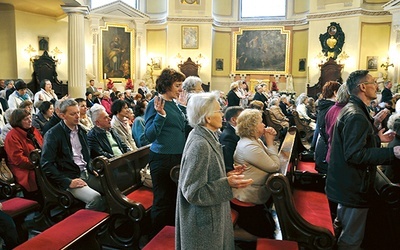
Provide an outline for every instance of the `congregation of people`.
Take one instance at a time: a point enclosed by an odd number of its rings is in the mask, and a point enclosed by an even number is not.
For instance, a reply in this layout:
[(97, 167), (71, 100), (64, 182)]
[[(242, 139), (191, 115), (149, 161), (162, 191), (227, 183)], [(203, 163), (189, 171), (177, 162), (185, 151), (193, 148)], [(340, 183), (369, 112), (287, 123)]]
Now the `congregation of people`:
[[(244, 80), (233, 81), (226, 96), (220, 91), (204, 93), (200, 77), (186, 75), (166, 67), (156, 81), (156, 90), (150, 90), (143, 80), (139, 82), (138, 92), (134, 93), (132, 80), (122, 93), (110, 82), (102, 93), (95, 86), (95, 80), (90, 80), (85, 96), (73, 99), (68, 96), (57, 97), (49, 80), (42, 80), (38, 93), (31, 93), (23, 80), (0, 80), (0, 122), (1, 128), (0, 141), (7, 155), (7, 165), (13, 173), (16, 183), (22, 186), (22, 196), (36, 201), (43, 206), (43, 198), (36, 181), (34, 166), (29, 160), (30, 151), (41, 149), (40, 165), (49, 180), (61, 189), (69, 191), (77, 199), (85, 203), (88, 210), (107, 211), (108, 207), (103, 188), (91, 164), (96, 156), (112, 158), (150, 144), (149, 164), (154, 196), (151, 212), (152, 229), (149, 236), (153, 237), (166, 225), (176, 226), (176, 249), (206, 249), (210, 245), (215, 249), (235, 249), (233, 225), (231, 219), (231, 207), (240, 214), (236, 225), (255, 237), (274, 238), (277, 226), (272, 216), (273, 202), (265, 183), (271, 173), (279, 172), (280, 164), (278, 153), (279, 144), (290, 126), (295, 126), (296, 116), (314, 131), (309, 153), (314, 154), (317, 172), (327, 175), (326, 192), (332, 209), (336, 215), (334, 224), (342, 230), (337, 237), (338, 249), (359, 249), (363, 240), (368, 209), (377, 165), (382, 165), (382, 170), (393, 183), (400, 183), (400, 171), (397, 166), (400, 158), (400, 94), (391, 94), (392, 81), (385, 82), (381, 98), (377, 97), (378, 85), (368, 71), (360, 70), (351, 73), (345, 83), (330, 81), (323, 86), (321, 95), (310, 97), (304, 92), (296, 96), (269, 89), (266, 83), (257, 84), (252, 91)], [(11, 249), (19, 244), (15, 230), (0, 231), (7, 248)], [(170, 177), (171, 168), (180, 164), (179, 182), (175, 183)], [(0, 210), (0, 224), (13, 228), (13, 222)], [(278, 132), (270, 123), (281, 126)]]

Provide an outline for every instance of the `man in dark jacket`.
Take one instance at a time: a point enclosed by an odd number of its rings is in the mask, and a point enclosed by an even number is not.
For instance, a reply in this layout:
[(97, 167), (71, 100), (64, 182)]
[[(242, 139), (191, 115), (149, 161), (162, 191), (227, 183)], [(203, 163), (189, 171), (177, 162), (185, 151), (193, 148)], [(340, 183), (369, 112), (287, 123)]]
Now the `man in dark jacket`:
[(236, 123), (237, 118), (243, 110), (243, 108), (239, 106), (233, 106), (227, 108), (224, 115), (226, 122), (226, 127), (223, 131), (219, 138), (220, 143), (223, 145), (223, 153), (226, 172), (234, 170), (233, 164), (234, 165), (233, 155), (240, 137), (236, 135), (235, 129)]
[(350, 74), (347, 84), (351, 96), (349, 102), (342, 110), (335, 125), (331, 147), (331, 155), (328, 170), (326, 186), (326, 192), (329, 200), (338, 203), (335, 224), (342, 226), (342, 231), (340, 235), (337, 235), (339, 249), (359, 249), (363, 240), (368, 209), (371, 205), (372, 192), (374, 192), (374, 183), (377, 165), (391, 162), (396, 158), (400, 158), (400, 146), (395, 147), (381, 148), (379, 143), (391, 141), (394, 136), (392, 133), (384, 135), (382, 130), (378, 131), (374, 125), (374, 121), (369, 114), (367, 107), (371, 100), (376, 99), (376, 94), (378, 87), (373, 78), (366, 70), (359, 70)]
[(268, 100), (264, 94), (262, 93), (263, 91), (263, 89), (261, 85), (260, 84), (256, 86), (255, 89), (256, 92), (253, 98), (253, 100), (257, 100), (262, 102), (264, 105), (264, 109), (266, 109), (268, 104)]
[(118, 134), (115, 130), (111, 128), (111, 119), (105, 110), (103, 106), (96, 104), (91, 108), (91, 117), (95, 125), (89, 132), (87, 136), (90, 152), (92, 158), (102, 155), (108, 158), (114, 157), (130, 151), (130, 149), (120, 138)]
[(61, 103), (60, 110), (60, 116), (62, 120), (52, 128), (45, 134), (41, 158), (40, 163), (45, 174), (49, 180), (59, 187), (72, 193), (74, 197), (86, 203), (86, 208), (99, 211), (104, 211), (106, 207), (103, 199), (100, 193), (102, 189), (100, 181), (95, 175), (90, 166), (91, 161), (90, 157), (89, 148), (87, 142), (86, 132), (79, 126), (79, 108), (77, 102), (72, 99), (67, 99)]

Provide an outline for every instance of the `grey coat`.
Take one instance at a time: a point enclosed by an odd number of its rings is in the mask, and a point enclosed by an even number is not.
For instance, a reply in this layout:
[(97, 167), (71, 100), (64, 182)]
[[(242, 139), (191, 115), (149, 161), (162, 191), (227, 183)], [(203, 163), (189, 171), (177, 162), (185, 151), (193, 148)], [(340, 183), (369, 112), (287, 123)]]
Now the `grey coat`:
[(233, 198), (232, 190), (228, 183), (225, 171), (222, 148), (214, 134), (209, 130), (200, 126), (196, 126), (188, 137), (183, 154), (180, 173), (178, 189), (176, 213), (176, 249), (234, 249), (234, 238), (229, 201)]

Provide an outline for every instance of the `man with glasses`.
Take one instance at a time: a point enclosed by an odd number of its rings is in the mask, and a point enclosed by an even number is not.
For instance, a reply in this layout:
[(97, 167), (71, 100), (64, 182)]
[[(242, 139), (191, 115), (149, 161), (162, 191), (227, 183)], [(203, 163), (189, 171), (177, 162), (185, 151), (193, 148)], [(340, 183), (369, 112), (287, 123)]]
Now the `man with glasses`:
[(342, 230), (340, 234), (336, 235), (338, 239), (338, 249), (359, 249), (363, 240), (368, 210), (372, 202), (371, 198), (374, 191), (374, 183), (376, 172), (377, 164), (391, 164), (396, 158), (400, 158), (400, 146), (384, 148), (379, 147), (381, 142), (389, 142), (394, 138), (394, 134), (390, 133), (384, 134), (383, 128), (378, 133), (374, 124), (374, 119), (369, 115), (368, 106), (372, 100), (376, 99), (378, 87), (373, 78), (366, 70), (358, 70), (351, 73), (347, 80), (347, 84), (350, 95), (349, 103), (343, 108), (334, 127), (333, 137), (331, 147), (331, 155), (327, 174), (326, 191), (329, 200), (338, 203), (337, 212), (337, 216), (335, 220), (335, 226), (341, 226)]

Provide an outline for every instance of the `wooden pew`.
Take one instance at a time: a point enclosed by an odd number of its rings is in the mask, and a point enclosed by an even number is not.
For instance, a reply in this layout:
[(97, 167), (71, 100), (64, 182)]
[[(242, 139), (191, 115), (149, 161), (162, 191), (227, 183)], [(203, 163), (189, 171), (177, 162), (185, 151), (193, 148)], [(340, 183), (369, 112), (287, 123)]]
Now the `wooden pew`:
[(294, 176), (293, 173), (296, 161), (299, 156), (298, 149), (296, 145), (300, 139), (296, 127), (290, 127), (280, 149), (279, 155), (281, 163), (280, 173), (271, 174), (266, 184), (272, 194), (273, 199), (284, 241), (285, 240), (297, 241), (301, 248), (312, 249), (333, 249), (335, 242), (334, 232), (331, 221), (328, 201), (326, 195), (322, 193), (313, 191), (306, 191), (292, 188), (292, 184)]
[(297, 111), (293, 111), (292, 113), (294, 118), (295, 124), (295, 125), (297, 128), (301, 139), (309, 141), (313, 135), (314, 132), (310, 126), (300, 119), (299, 115)]
[(266, 120), (267, 126), (274, 128), (277, 133), (276, 137), (274, 138), (279, 139), (281, 138), (281, 132), (283, 128), (280, 124), (277, 124), (272, 121), (270, 111), (269, 109), (265, 109), (264, 113)]
[[(51, 226), (80, 209), (84, 207), (84, 203), (74, 198), (70, 192), (61, 189), (56, 186), (48, 180), (40, 165), (40, 158), (41, 152), (39, 149), (35, 149), (30, 153), (29, 158), (31, 162), (35, 165), (35, 169), (36, 179), (38, 186), (41, 191), (43, 198), (44, 204), (42, 209), (39, 215), (35, 219), (35, 228), (41, 231)], [(56, 210), (56, 213), (53, 212)]]
[(105, 197), (109, 207), (110, 218), (108, 224), (108, 233), (103, 234), (101, 240), (104, 245), (119, 248), (129, 248), (138, 247), (139, 243), (139, 239), (143, 231), (149, 230), (150, 221), (149, 217), (153, 199), (153, 194), (151, 189), (143, 186), (141, 179), (140, 170), (145, 167), (149, 160), (150, 145), (142, 147), (135, 151), (128, 152), (120, 156), (109, 159), (103, 156), (96, 157), (93, 161), (93, 169), (99, 174)]
[(96, 239), (97, 234), (103, 224), (109, 219), (109, 215), (107, 213), (89, 210), (80, 210), (36, 236), (15, 248), (16, 250), (37, 249), (45, 250), (60, 249), (101, 249), (100, 245)]
[(368, 249), (400, 249), (400, 242), (398, 238), (400, 234), (400, 185), (391, 182), (378, 167), (374, 185), (376, 196), (369, 210), (364, 240), (363, 245)]

